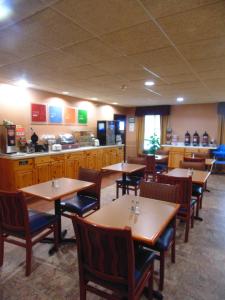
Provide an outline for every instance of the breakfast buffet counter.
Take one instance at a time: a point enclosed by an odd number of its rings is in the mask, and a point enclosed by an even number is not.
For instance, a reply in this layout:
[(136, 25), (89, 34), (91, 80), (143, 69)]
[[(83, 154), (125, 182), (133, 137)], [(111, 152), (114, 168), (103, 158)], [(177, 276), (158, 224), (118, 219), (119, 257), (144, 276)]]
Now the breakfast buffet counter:
[(100, 170), (103, 167), (123, 161), (124, 157), (124, 145), (109, 145), (111, 146), (87, 147), (83, 147), (75, 149), (65, 150), (52, 152), (34, 153), (27, 154), (25, 153), (20, 153), (12, 155), (0, 155), (0, 169), (2, 174), (5, 174), (1, 178), (0, 185), (0, 189), (8, 191), (12, 191), (24, 187), (38, 183), (44, 182), (52, 179), (64, 177), (73, 178), (77, 178), (78, 176), (79, 167), (83, 167)]

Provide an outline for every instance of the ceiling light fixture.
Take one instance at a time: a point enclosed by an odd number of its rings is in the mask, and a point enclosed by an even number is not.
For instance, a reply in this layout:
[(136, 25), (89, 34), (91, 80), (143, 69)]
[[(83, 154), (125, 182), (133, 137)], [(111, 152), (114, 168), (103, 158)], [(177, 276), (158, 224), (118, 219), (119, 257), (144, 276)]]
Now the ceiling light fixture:
[(16, 82), (15, 84), (20, 87), (25, 88), (31, 87), (30, 86), (30, 85), (26, 79), (21, 79), (17, 81)]
[(156, 84), (152, 81), (147, 81), (143, 84), (145, 84), (145, 86), (152, 86)]
[(112, 102), (113, 105), (117, 105), (119, 103), (115, 102)]
[(1, 5), (0, 3), (0, 20), (3, 20), (7, 18), (11, 13), (11, 12), (10, 8), (4, 5)]
[(93, 97), (89, 99), (96, 101), (94, 100), (98, 100), (98, 98), (97, 97)]
[(67, 91), (63, 91), (62, 94), (67, 95), (69, 95), (69, 92)]
[(184, 98), (182, 97), (177, 97), (176, 101), (177, 99), (177, 102), (183, 102)]

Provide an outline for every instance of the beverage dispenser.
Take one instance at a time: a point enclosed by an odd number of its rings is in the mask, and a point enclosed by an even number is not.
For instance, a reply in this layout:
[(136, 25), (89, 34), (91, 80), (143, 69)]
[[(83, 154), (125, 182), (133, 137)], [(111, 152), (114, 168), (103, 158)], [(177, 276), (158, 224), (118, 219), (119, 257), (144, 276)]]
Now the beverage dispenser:
[(184, 145), (185, 144), (187, 146), (189, 146), (191, 143), (191, 136), (189, 132), (187, 131), (185, 135)]
[(16, 144), (16, 125), (1, 125), (0, 128), (0, 149), (2, 153), (11, 154), (9, 153), (14, 153), (18, 151)]
[(196, 130), (193, 136), (193, 146), (199, 146), (200, 142), (200, 138), (198, 133), (197, 132)]
[(205, 131), (204, 135), (203, 133), (202, 142), (202, 146), (208, 146), (209, 144), (209, 136), (207, 132)]

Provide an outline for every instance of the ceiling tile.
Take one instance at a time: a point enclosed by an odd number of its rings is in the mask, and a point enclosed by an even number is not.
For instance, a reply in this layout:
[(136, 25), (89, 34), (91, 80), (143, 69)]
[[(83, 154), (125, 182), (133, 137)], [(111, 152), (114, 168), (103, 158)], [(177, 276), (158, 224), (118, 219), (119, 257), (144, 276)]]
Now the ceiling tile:
[(225, 36), (225, 1), (221, 1), (214, 4), (200, 7), (198, 8), (181, 13), (171, 16), (160, 18), (158, 20), (159, 23), (175, 44), (181, 43), (185, 43), (195, 41), (217, 37)]
[(73, 19), (76, 23), (80, 25), (84, 28), (98, 35), (108, 32), (110, 32), (131, 26), (146, 21), (148, 17), (143, 10), (136, 1), (126, 0), (109, 0), (105, 1), (99, 0), (66, 0), (60, 1), (53, 6), (58, 11)]
[(156, 18), (172, 15), (176, 14), (199, 7), (205, 5), (212, 4), (210, 3), (218, 2), (218, 0), (197, 0), (199, 1), (193, 0), (184, 1), (180, 0), (166, 0), (165, 4), (165, 0), (141, 0), (142, 4), (144, 5), (146, 9), (148, 9), (151, 14)]
[(108, 46), (104, 45), (101, 41), (96, 38), (97, 39), (92, 39), (87, 41), (76, 44), (66, 47), (60, 49), (66, 53), (68, 53), (75, 58), (77, 58), (81, 59), (84, 63), (88, 64), (89, 63), (95, 63), (106, 60), (112, 59), (112, 58), (120, 56), (119, 53), (109, 48)]
[(154, 24), (154, 23), (150, 21), (140, 24), (118, 31), (108, 34), (103, 35), (102, 38), (104, 42), (116, 48), (126, 55), (130, 55), (146, 51), (165, 47), (169, 45), (169, 42)]

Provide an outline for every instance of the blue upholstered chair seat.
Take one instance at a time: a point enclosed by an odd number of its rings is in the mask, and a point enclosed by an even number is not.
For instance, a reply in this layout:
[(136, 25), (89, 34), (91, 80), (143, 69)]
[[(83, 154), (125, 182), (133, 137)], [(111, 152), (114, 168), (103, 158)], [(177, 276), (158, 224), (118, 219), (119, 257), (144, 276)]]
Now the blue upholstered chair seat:
[[(191, 202), (191, 207), (193, 207), (197, 202), (197, 200), (196, 199), (192, 199)], [(185, 212), (188, 210), (184, 207), (182, 207), (180, 208), (178, 213), (180, 212), (183, 213), (181, 212)]]
[(200, 186), (196, 184), (193, 184), (192, 187), (192, 195), (194, 196), (198, 196), (202, 195), (203, 192), (203, 188)]
[(159, 238), (154, 246), (150, 247), (153, 249), (159, 251), (167, 251), (168, 249), (174, 234), (174, 228), (170, 226), (163, 232), (163, 233)]
[(84, 195), (76, 195), (75, 197), (65, 202), (61, 202), (61, 208), (63, 212), (66, 211), (68, 211), (72, 213), (75, 213), (81, 216), (82, 215), (91, 210), (96, 208), (98, 203), (96, 198)]
[(157, 165), (156, 163), (156, 172), (162, 172), (167, 170), (167, 165), (162, 163), (158, 163)]
[(31, 234), (35, 233), (52, 223), (53, 221), (57, 220), (58, 217), (55, 215), (50, 214), (31, 210), (28, 211), (29, 219), (29, 224), (31, 232)]
[(129, 177), (127, 177), (126, 180), (120, 179), (116, 180), (117, 183), (121, 185), (131, 185), (136, 186), (134, 185), (139, 185), (141, 180), (141, 177), (131, 176)]

